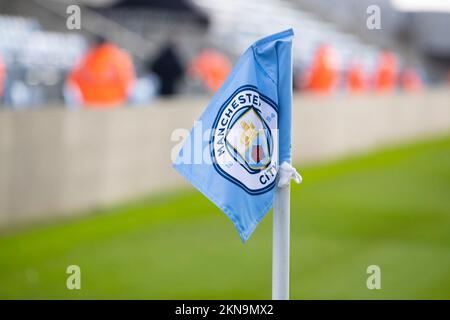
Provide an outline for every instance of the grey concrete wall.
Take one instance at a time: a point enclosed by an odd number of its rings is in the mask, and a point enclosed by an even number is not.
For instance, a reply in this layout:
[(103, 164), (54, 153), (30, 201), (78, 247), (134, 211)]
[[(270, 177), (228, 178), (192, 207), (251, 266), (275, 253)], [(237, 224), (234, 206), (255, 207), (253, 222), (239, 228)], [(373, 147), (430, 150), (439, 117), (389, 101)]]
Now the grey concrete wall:
[[(18, 223), (24, 223), (50, 217), (77, 214), (93, 208), (118, 202), (154, 192), (159, 192), (186, 185), (184, 181), (171, 167), (171, 151), (179, 143), (171, 140), (172, 131), (177, 128), (189, 129), (205, 107), (208, 99), (181, 99), (157, 102), (153, 107), (139, 109), (127, 108), (105, 111), (70, 111), (59, 108), (22, 112), (0, 111), (0, 227)], [(326, 98), (301, 96), (294, 99), (294, 115), (293, 146), (294, 158), (299, 164), (338, 157), (384, 145), (424, 136), (450, 132), (450, 91), (434, 91), (412, 96), (397, 95), (389, 96), (334, 97)]]

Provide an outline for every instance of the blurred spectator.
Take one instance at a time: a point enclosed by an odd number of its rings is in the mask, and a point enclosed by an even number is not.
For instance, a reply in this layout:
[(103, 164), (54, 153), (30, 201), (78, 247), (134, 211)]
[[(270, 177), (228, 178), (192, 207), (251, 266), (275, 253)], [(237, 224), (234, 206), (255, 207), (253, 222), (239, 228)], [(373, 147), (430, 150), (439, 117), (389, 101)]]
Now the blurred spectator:
[(113, 44), (100, 40), (97, 45), (88, 52), (77, 67), (69, 74), (67, 88), (71, 92), (70, 97), (75, 100), (80, 100), (81, 104), (93, 107), (112, 107), (124, 103), (127, 99), (134, 83), (135, 75), (132, 60), (128, 53), (125, 52)]
[(231, 71), (232, 67), (231, 63), (228, 58), (219, 52), (213, 49), (205, 49), (198, 55), (192, 60), (189, 66), (189, 74), (193, 77), (201, 80), (211, 92), (216, 92), (220, 87), (223, 83)]
[(302, 71), (303, 70), (301, 65), (298, 64), (294, 64), (293, 67), (293, 87), (294, 91), (299, 92), (303, 91), (305, 87), (304, 80), (304, 75)]
[(447, 86), (449, 86), (450, 88), (450, 70), (448, 70), (447, 73), (445, 81), (446, 81)]
[(338, 80), (338, 61), (337, 56), (335, 52), (330, 46), (326, 45), (321, 45), (317, 50), (315, 54), (311, 69), (309, 73), (309, 78), (307, 81), (307, 89), (313, 92), (318, 93), (328, 93), (332, 92), (335, 88), (337, 84)]
[(131, 106), (136, 107), (144, 106), (148, 106), (155, 98), (158, 95), (159, 87), (160, 89), (159, 80), (155, 74), (151, 73), (141, 78), (137, 78), (129, 99)]
[(378, 64), (376, 68), (374, 82), (374, 87), (375, 91), (379, 93), (388, 92), (392, 92), (396, 87), (398, 69), (397, 64), (397, 59), (393, 52), (385, 51), (380, 54), (378, 61)]
[(423, 88), (423, 83), (422, 79), (418, 73), (414, 68), (406, 68), (402, 73), (400, 77), (400, 81), (402, 89), (405, 91), (410, 92), (417, 92), (422, 90)]
[(4, 90), (5, 81), (6, 77), (6, 70), (5, 65), (4, 65), (2, 56), (0, 56), (0, 105), (3, 100)]
[(350, 66), (347, 73), (347, 90), (351, 93), (359, 93), (363, 92), (366, 88), (363, 66), (359, 63), (355, 62), (350, 65)]
[(160, 86), (159, 90), (159, 94), (163, 96), (168, 96), (173, 95), (177, 93), (177, 85), (179, 81), (183, 78), (184, 74), (184, 68), (177, 54), (175, 45), (169, 42), (159, 53), (153, 62), (150, 64), (149, 69), (159, 78)]

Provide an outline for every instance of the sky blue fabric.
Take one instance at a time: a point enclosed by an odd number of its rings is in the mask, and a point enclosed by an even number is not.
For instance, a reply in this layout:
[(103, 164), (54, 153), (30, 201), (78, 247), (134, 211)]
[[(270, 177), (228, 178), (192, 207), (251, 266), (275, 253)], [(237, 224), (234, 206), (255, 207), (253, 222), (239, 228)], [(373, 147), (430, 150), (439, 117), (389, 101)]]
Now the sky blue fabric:
[[(251, 161), (273, 161), (277, 168), (284, 160), (291, 164), (291, 113), (292, 91), (292, 47), (293, 31), (291, 29), (260, 39), (245, 51), (222, 86), (214, 96), (204, 112), (195, 124), (189, 136), (184, 143), (173, 167), (228, 216), (237, 229), (242, 241), (246, 241), (260, 221), (272, 207), (275, 188), (275, 182), (267, 171), (254, 172), (252, 168), (247, 168)], [(217, 166), (212, 163), (222, 152), (218, 152), (221, 140), (209, 136), (208, 131), (230, 120), (230, 124), (244, 118), (237, 111), (232, 118), (228, 119), (225, 114), (232, 103), (239, 103), (238, 97), (243, 100), (248, 98), (251, 104), (241, 103), (235, 110), (256, 110), (253, 121), (261, 126), (274, 126), (278, 127), (277, 138), (270, 129), (266, 135), (262, 133), (258, 138), (273, 142), (272, 148), (273, 154), (265, 153), (259, 147), (258, 140), (253, 139), (247, 153), (238, 153), (232, 144), (226, 143), (226, 149), (235, 158), (236, 163), (229, 164), (237, 170), (247, 170), (244, 178), (227, 173), (227, 165)], [(250, 184), (256, 178), (249, 189), (239, 181), (245, 181)], [(259, 99), (250, 96), (251, 92), (259, 92)], [(258, 100), (264, 107), (264, 112), (258, 109)], [(273, 150), (278, 144), (278, 153)], [(271, 122), (271, 116), (278, 121)], [(245, 92), (249, 95), (241, 97)]]

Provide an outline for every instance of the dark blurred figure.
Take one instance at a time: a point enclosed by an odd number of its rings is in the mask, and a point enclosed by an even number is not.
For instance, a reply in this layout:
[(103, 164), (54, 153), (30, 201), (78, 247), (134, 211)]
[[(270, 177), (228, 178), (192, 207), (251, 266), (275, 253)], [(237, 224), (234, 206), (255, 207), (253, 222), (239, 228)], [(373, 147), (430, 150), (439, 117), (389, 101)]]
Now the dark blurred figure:
[(179, 81), (183, 78), (184, 74), (184, 68), (177, 54), (175, 45), (172, 43), (168, 43), (158, 54), (153, 62), (150, 64), (149, 69), (158, 77), (160, 81), (160, 85), (159, 94), (163, 96), (168, 96), (173, 95), (177, 93), (177, 85)]

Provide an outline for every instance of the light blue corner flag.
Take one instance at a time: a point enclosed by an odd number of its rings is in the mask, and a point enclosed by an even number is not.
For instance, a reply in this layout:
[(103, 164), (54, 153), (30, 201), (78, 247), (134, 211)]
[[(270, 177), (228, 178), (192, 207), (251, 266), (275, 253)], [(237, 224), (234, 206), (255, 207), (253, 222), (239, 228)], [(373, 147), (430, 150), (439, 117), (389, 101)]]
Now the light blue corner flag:
[(291, 163), (291, 112), (292, 90), (292, 46), (293, 30), (289, 30), (269, 36), (258, 41), (245, 51), (231, 73), (194, 126), (174, 163), (174, 168), (223, 211), (231, 219), (245, 243), (260, 221), (272, 207), (275, 190), (275, 181), (280, 163), (286, 162)]

